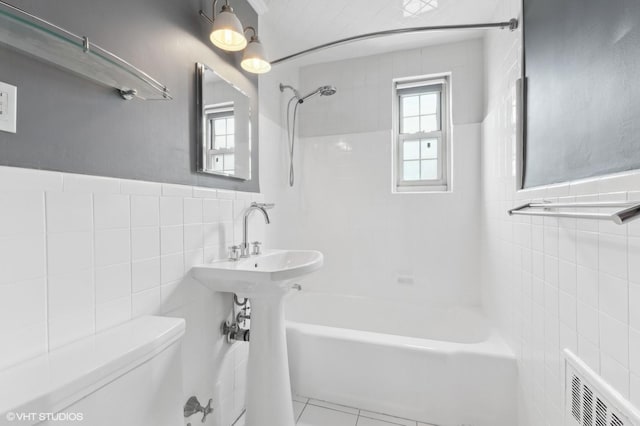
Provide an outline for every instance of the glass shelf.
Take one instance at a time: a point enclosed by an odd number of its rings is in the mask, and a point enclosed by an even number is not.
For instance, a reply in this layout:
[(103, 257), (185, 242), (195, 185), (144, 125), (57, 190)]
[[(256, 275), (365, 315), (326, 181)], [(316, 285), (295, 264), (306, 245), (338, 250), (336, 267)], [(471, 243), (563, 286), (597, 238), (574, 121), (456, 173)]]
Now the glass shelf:
[(17, 50), (61, 67), (97, 83), (117, 89), (125, 100), (134, 97), (145, 100), (172, 100), (166, 87), (142, 71), (120, 58), (92, 43), (85, 37), (78, 36), (0, 0), (0, 43)]

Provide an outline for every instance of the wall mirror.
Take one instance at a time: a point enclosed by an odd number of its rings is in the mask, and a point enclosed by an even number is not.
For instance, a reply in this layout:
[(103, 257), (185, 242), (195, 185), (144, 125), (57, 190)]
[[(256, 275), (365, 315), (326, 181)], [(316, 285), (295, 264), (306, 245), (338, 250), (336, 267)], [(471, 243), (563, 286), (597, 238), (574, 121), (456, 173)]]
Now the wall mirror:
[(197, 64), (198, 96), (198, 103), (197, 108), (199, 120), (198, 155), (198, 171), (202, 173), (220, 175), (242, 180), (251, 180), (251, 126), (252, 114), (249, 96), (237, 87), (224, 79), (213, 70), (204, 64)]

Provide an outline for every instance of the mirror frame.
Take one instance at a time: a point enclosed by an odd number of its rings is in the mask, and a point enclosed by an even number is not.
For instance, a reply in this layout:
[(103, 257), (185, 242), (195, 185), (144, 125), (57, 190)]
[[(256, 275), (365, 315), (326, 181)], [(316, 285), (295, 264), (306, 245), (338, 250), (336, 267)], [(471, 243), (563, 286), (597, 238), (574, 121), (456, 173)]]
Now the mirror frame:
[(248, 133), (249, 141), (249, 149), (248, 153), (250, 165), (252, 160), (253, 142), (254, 113), (251, 106), (252, 101), (250, 96), (236, 85), (220, 75), (212, 68), (202, 63), (197, 62), (196, 65), (196, 86), (197, 130), (196, 147), (197, 151), (196, 162), (196, 171), (207, 175), (232, 179), (238, 181), (246, 182), (252, 180), (252, 167), (248, 167), (249, 177), (241, 177), (221, 172), (215, 172), (205, 168), (206, 146), (206, 142), (204, 138), (206, 134), (206, 122), (204, 108), (205, 106), (203, 101), (204, 89), (203, 84), (206, 71), (211, 71), (220, 79), (228, 84), (234, 89), (249, 99), (249, 129)]

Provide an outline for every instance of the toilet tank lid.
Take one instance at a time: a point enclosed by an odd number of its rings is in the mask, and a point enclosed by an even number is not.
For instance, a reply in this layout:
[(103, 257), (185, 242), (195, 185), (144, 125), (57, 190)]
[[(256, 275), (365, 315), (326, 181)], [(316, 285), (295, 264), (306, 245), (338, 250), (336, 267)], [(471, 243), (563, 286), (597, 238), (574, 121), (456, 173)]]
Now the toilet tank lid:
[(5, 420), (8, 413), (54, 413), (61, 410), (150, 359), (181, 339), (185, 331), (185, 319), (153, 316), (144, 316), (56, 349), (46, 354), (0, 371), (0, 425)]

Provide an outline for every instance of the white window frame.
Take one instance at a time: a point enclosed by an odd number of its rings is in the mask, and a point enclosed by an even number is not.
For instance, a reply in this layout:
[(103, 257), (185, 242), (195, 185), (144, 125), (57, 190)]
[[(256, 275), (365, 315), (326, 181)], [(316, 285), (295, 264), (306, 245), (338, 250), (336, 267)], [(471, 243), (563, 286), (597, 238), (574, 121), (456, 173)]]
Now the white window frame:
[[(207, 132), (207, 146), (205, 154), (205, 160), (208, 169), (213, 170), (214, 157), (218, 155), (226, 155), (235, 154), (235, 148), (227, 148), (215, 149), (215, 132), (212, 124), (215, 119), (222, 118), (234, 117), (234, 104), (232, 103), (228, 103), (213, 105), (207, 105), (204, 109), (205, 120)], [(216, 171), (217, 173), (231, 175), (235, 172), (235, 160), (234, 162), (234, 170), (229, 169)]]
[[(450, 91), (451, 83), (450, 74), (440, 74), (438, 75), (425, 76), (394, 80), (393, 85), (393, 117), (394, 129), (392, 149), (392, 193), (398, 193), (452, 192), (451, 168), (451, 128)], [(440, 93), (440, 107), (437, 112), (441, 123), (441, 130), (433, 132), (420, 132), (412, 134), (401, 134), (402, 106), (400, 99), (402, 90), (432, 86), (441, 85), (442, 89)], [(438, 139), (438, 161), (439, 179), (405, 181), (403, 178), (403, 152), (404, 142), (408, 140), (421, 140), (425, 139)]]

